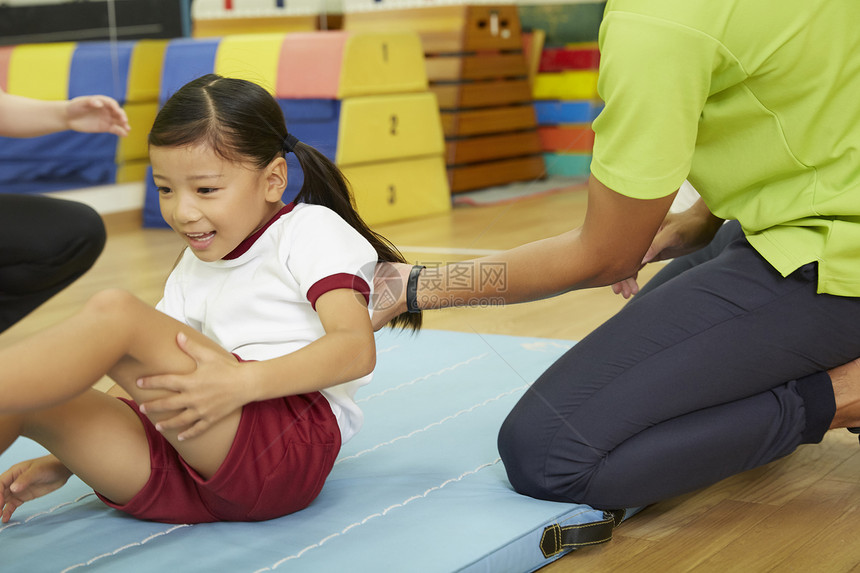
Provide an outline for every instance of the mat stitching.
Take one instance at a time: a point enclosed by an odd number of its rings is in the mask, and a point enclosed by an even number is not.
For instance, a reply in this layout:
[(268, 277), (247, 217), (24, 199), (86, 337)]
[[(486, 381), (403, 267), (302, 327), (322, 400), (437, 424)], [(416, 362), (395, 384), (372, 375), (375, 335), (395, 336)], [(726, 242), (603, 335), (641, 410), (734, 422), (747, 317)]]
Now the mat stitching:
[(490, 354), (485, 352), (484, 354), (472, 357), (462, 362), (449, 366), (437, 371), (419, 377), (407, 382), (394, 387), (389, 388), (377, 393), (369, 395), (356, 401), (356, 403), (362, 403), (374, 398), (379, 397), (387, 393), (392, 392), (439, 375), (452, 371), (471, 362), (482, 359)]
[(22, 521), (17, 521), (6, 525), (0, 528), (0, 532), (12, 527), (29, 523), (31, 521), (37, 518), (51, 513), (63, 507), (74, 504), (88, 497), (96, 495), (92, 492), (80, 496), (71, 501), (64, 502), (47, 510), (30, 516)]
[(129, 548), (141, 546), (156, 538), (169, 534), (179, 529), (193, 526), (190, 524), (179, 524), (168, 529), (151, 535), (138, 542), (134, 542), (120, 547), (110, 552), (99, 555), (88, 560), (68, 567), (60, 572), (65, 573), (81, 567), (87, 567), (91, 565), (95, 562), (103, 558), (113, 556)]
[(458, 417), (463, 414), (468, 413), (478, 408), (485, 406), (490, 403), (519, 392), (526, 390), (530, 385), (525, 385), (513, 389), (483, 401), (470, 407), (447, 416), (422, 428), (414, 430), (407, 434), (396, 437), (389, 441), (380, 443), (370, 448), (361, 451), (355, 454), (338, 459), (334, 465), (337, 465), (345, 461), (357, 458), (380, 448), (394, 443), (401, 440), (410, 438), (415, 435), (426, 431)]
[(411, 496), (402, 502), (389, 506), (381, 512), (371, 514), (359, 521), (351, 524), (339, 532), (334, 533), (325, 537), (316, 543), (306, 547), (297, 553), (282, 559), (276, 562), (271, 566), (256, 570), (254, 573), (260, 573), (273, 570), (285, 562), (299, 558), (307, 552), (322, 545), (332, 539), (345, 534), (352, 529), (362, 525), (373, 519), (387, 515), (390, 511), (405, 506), (413, 501), (427, 497), (430, 493), (437, 491), (454, 482), (458, 482), (467, 477), (475, 474), (482, 470), (497, 464), (502, 460), (497, 457), (494, 461), (482, 464), (474, 469), (465, 472), (458, 477), (449, 479), (436, 486), (427, 489), (423, 494)]

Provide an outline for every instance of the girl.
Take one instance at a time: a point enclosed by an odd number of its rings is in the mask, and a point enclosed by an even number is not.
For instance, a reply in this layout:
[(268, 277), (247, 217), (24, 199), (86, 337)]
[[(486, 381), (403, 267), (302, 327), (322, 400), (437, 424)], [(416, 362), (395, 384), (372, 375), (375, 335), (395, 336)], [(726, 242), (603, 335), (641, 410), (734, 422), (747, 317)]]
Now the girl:
[[(375, 363), (374, 339), (368, 309), (371, 277), (377, 260), (402, 261), (396, 249), (365, 226), (353, 208), (343, 175), (323, 155), (288, 134), (278, 103), (261, 87), (246, 81), (207, 75), (182, 87), (160, 110), (149, 137), (151, 163), (164, 218), (188, 244), (167, 282), (158, 312), (126, 292), (108, 291), (95, 295), (76, 316), (1, 352), (0, 448), (5, 449), (21, 434), (41, 443), (52, 455), (18, 464), (0, 476), (0, 504), (4, 523), (22, 503), (60, 487), (74, 472), (108, 504), (141, 519), (187, 523), (226, 520), (265, 520), (307, 507), (319, 492), (342, 443), (358, 431), (363, 418), (353, 399), (356, 389), (368, 382)], [(305, 174), (305, 183), (294, 204), (280, 201), (287, 183), (286, 152), (295, 152)], [(88, 388), (106, 373), (130, 396), (121, 401)], [(421, 322), (402, 316), (395, 324), (417, 328)]]

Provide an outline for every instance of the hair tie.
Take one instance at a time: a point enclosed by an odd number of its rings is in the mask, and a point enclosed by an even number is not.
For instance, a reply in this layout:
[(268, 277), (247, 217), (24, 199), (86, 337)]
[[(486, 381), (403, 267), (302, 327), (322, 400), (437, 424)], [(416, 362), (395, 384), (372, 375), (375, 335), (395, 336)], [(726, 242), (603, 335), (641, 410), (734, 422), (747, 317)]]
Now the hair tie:
[(285, 153), (293, 152), (295, 148), (299, 141), (294, 135), (288, 133), (284, 139), (282, 143), (282, 148)]

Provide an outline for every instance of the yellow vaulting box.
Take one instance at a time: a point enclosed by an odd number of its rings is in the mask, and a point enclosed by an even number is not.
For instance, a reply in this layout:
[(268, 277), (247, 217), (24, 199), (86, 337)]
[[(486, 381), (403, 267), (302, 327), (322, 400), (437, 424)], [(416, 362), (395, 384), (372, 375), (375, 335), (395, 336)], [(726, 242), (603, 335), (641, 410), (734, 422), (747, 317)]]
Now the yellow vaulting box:
[(441, 155), (444, 151), (443, 136), (435, 99), (431, 93), (412, 94), (351, 98), (343, 100), (339, 128), (337, 159), (339, 166), (431, 155)]
[(443, 155), (420, 158), (360, 165), (340, 166), (353, 188), (357, 210), (369, 224), (376, 224), (446, 212), (450, 210), (450, 199)]
[[(545, 174), (540, 149), (533, 144), (537, 141), (532, 91), (528, 79), (528, 68), (523, 51), (518, 9), (516, 5), (463, 5), (398, 8), (392, 6), (348, 12), (344, 18), (344, 28), (355, 33), (395, 29), (415, 31), (421, 39), (430, 91), (436, 94), (448, 150), (447, 165), (450, 188), (453, 193), (470, 191), (494, 185), (540, 178)], [(493, 145), (488, 135), (503, 137), (504, 145)], [(470, 141), (477, 137), (483, 138), (481, 142)], [(478, 154), (477, 148), (487, 144)]]

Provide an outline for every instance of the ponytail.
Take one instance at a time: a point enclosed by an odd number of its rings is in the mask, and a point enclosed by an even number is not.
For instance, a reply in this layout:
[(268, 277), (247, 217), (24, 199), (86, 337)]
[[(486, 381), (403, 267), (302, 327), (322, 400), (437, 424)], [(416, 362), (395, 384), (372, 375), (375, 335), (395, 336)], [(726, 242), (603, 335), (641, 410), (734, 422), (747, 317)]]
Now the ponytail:
[[(290, 140), (289, 145), (285, 144), (285, 151), (293, 151), (304, 173), (304, 183), (294, 201), (324, 206), (335, 212), (368, 241), (376, 251), (379, 261), (399, 263), (407, 262), (397, 248), (387, 239), (370, 229), (360, 216), (355, 208), (349, 185), (341, 171), (326, 157), (316, 149), (297, 140), (290, 134), (285, 141)], [(390, 326), (417, 331), (422, 325), (422, 313), (406, 313), (398, 315), (390, 322)]]

